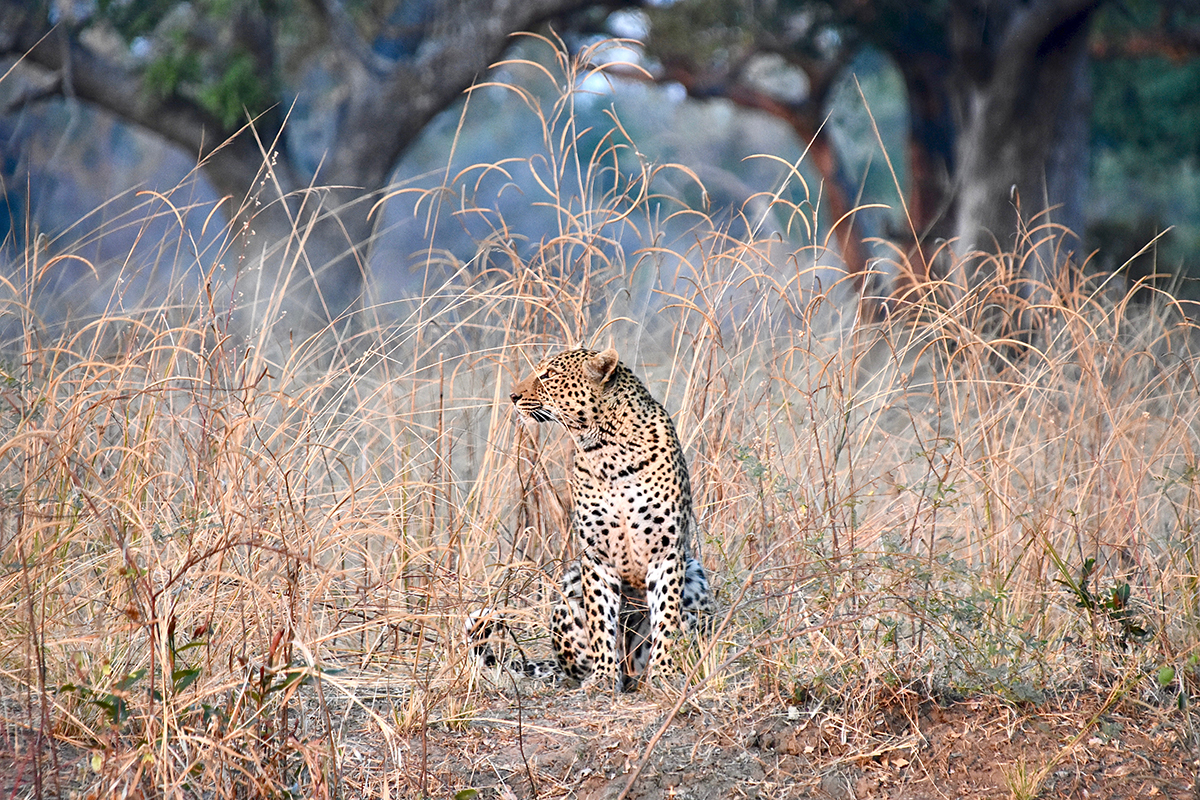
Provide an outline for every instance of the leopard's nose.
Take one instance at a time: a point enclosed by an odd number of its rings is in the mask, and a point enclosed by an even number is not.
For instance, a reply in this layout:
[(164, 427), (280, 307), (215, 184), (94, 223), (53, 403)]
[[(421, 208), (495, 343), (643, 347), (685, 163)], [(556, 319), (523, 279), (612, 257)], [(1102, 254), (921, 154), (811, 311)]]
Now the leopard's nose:
[(511, 401), (515, 404), (519, 401), (520, 395), (515, 392), (511, 392), (510, 397)]

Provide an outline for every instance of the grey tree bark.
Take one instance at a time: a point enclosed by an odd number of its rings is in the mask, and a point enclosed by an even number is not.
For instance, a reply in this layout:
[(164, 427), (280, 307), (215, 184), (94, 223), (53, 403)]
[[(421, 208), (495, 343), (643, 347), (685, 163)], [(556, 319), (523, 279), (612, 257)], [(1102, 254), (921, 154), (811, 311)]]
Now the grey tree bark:
[[(956, 95), (958, 130), (956, 149), (958, 202), (956, 233), (960, 251), (1012, 252), (1019, 245), (1037, 244), (1024, 265), (1024, 274), (1036, 285), (1054, 280), (1069, 254), (1078, 251), (1077, 234), (1082, 232), (1088, 163), (1088, 118), (1090, 107), (1086, 37), (1099, 0), (993, 0), (989, 2), (967, 1), (952, 5), (951, 32), (953, 49), (960, 72)], [(1030, 240), (1021, 241), (1024, 232), (1033, 229)]]

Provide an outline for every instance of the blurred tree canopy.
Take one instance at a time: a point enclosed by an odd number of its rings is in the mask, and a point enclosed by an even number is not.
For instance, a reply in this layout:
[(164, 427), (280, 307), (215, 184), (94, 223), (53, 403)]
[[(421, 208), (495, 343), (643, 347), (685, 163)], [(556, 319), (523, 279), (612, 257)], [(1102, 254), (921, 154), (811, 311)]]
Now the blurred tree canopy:
[[(156, 133), (198, 157), (217, 191), (238, 201), (264, 180), (274, 181), (292, 201), (253, 211), (260, 240), (281, 240), (308, 212), (328, 210), (306, 234), (304, 255), (313, 271), (324, 270), (319, 285), (326, 315), (335, 315), (355, 302), (362, 288), (363, 247), (372, 234), (368, 211), (386, 185), (398, 159), (436, 114), (447, 107), (501, 55), (512, 33), (589, 6), (588, 0), (350, 0), (100, 0), (78, 3), (43, 0), (0, 0), (0, 53), (20, 55), (54, 76), (28, 103), (50, 95), (75, 96)], [(292, 104), (320, 105), (315, 126), (297, 126), (308, 139), (301, 142), (286, 121)], [(253, 132), (244, 126), (253, 117)]]
[[(832, 219), (843, 219), (840, 242), (850, 270), (865, 270), (868, 258), (849, 212), (854, 204), (857, 176), (847, 174), (825, 127), (830, 97), (857, 55), (868, 47), (885, 54), (903, 77), (909, 109), (905, 183), (909, 249), (907, 263), (920, 279), (929, 273), (928, 243), (955, 237), (958, 249), (1011, 250), (1025, 231), (1043, 224), (1030, 239), (1041, 243), (1025, 267), (1030, 278), (1042, 280), (1071, 253), (1079, 263), (1091, 150), (1093, 71), (1096, 85), (1096, 136), (1139, 143), (1145, 156), (1169, 160), (1198, 154), (1200, 62), (1200, 8), (1189, 0), (1132, 0), (1106, 4), (1098, 0), (779, 0), (683, 0), (649, 7), (649, 50), (662, 64), (662, 78), (681, 82), (694, 97), (720, 97), (783, 117), (810, 146), (810, 157), (823, 175)], [(779, 60), (806, 76), (807, 90), (790, 96), (778, 94), (756, 77), (765, 59)]]
[[(1200, 48), (1200, 16), (1193, 0), (757, 0), (679, 0), (672, 2), (554, 0), (109, 0), (81, 4), (0, 0), (0, 52), (24, 55), (54, 78), (24, 102), (59, 93), (94, 103), (195, 153), (218, 191), (237, 199), (262, 180), (265, 162), (284, 193), (295, 193), (296, 203), (273, 207), (279, 231), (292, 225), (301, 203), (338, 211), (309, 232), (305, 254), (315, 268), (329, 263), (325, 311), (334, 314), (351, 304), (361, 289), (363, 251), (373, 232), (366, 211), (385, 188), (396, 162), (430, 120), (459, 97), (504, 50), (510, 34), (553, 20), (560, 33), (608, 31), (609, 13), (618, 6), (636, 7), (653, 80), (680, 83), (693, 98), (723, 98), (785, 119), (809, 147), (808, 158), (825, 180), (824, 192), (848, 268), (864, 275), (870, 257), (855, 222), (856, 185), (825, 126), (831, 96), (864, 52), (883, 53), (902, 77), (909, 111), (901, 182), (905, 190), (906, 230), (894, 234), (917, 281), (927, 276), (932, 243), (955, 237), (959, 248), (1010, 249), (1029, 226), (1052, 222), (1034, 237), (1041, 244), (1025, 269), (1040, 280), (1069, 253), (1083, 260), (1075, 234), (1083, 231), (1089, 160), (1095, 142), (1130, 142), (1148, 160), (1200, 154), (1197, 52)], [(321, 121), (316, 125), (284, 124), (293, 108)], [(771, 79), (779, 66), (803, 76), (802, 82)], [(270, 214), (260, 210), (255, 224), (263, 228)]]
[(1132, 1), (1104, 7), (1097, 20), (1091, 48), (1093, 59), (1093, 143), (1107, 147), (1127, 147), (1136, 150), (1139, 156), (1157, 166), (1173, 163), (1182, 157), (1200, 159), (1200, 39), (1200, 3), (1181, 4)]

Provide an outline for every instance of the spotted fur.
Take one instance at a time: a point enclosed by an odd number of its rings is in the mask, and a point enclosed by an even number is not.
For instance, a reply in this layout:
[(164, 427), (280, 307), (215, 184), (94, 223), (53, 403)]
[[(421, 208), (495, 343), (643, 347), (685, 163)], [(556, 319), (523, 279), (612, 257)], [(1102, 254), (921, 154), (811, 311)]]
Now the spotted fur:
[(650, 674), (672, 673), (671, 643), (685, 630), (684, 610), (697, 615), (712, 611), (707, 579), (699, 562), (689, 557), (692, 502), (688, 468), (671, 417), (611, 348), (602, 352), (581, 349), (563, 352), (540, 363), (533, 373), (515, 385), (510, 396), (518, 412), (530, 420), (563, 424), (575, 444), (571, 528), (581, 550), (577, 571), (564, 573), (563, 598), (554, 610), (551, 628), (557, 663), (565, 676), (602, 688), (619, 688), (647, 667)]
[[(472, 612), (467, 619), (464, 633), (472, 657), (487, 669), (502, 667), (510, 673), (537, 680), (570, 680), (581, 682), (590, 675), (592, 662), (582, 599), (582, 578), (579, 563), (575, 561), (564, 570), (560, 585), (561, 599), (554, 607), (551, 628), (555, 659), (530, 660), (521, 646), (516, 632), (500, 612), (491, 607)], [(624, 687), (632, 687), (635, 677), (644, 671), (651, 648), (651, 629), (645, 593), (623, 584), (620, 617), (620, 643)], [(697, 559), (687, 558), (682, 602), (684, 631), (706, 631), (711, 625), (712, 599), (705, 571)]]

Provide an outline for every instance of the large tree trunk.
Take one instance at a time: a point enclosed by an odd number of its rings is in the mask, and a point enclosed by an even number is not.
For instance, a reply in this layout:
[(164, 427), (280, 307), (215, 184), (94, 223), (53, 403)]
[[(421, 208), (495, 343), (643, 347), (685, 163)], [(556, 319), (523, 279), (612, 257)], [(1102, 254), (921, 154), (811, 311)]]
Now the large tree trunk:
[(962, 74), (958, 92), (959, 133), (957, 143), (958, 193), (957, 245), (961, 254), (976, 250), (1030, 256), (1019, 266), (1027, 279), (1025, 293), (1056, 280), (1071, 253), (1078, 250), (1087, 175), (1089, 92), (1086, 48), (1089, 25), (1099, 0), (1036, 0), (1027, 3), (1003, 0), (996, 2), (955, 4), (951, 32)]
[(907, 145), (910, 183), (907, 201), (908, 212), (917, 236), (923, 240), (952, 237), (955, 207), (953, 202), (951, 180), (954, 173), (954, 146), (956, 131), (948, 83), (950, 68), (949, 60), (938, 53), (923, 52), (897, 58), (895, 62), (904, 79), (908, 97), (909, 113), (909, 133)]
[[(279, 195), (283, 185), (273, 186), (269, 179), (256, 195), (248, 195), (233, 215), (244, 222), (233, 227), (230, 258), (226, 258), (226, 267), (238, 274), (226, 273), (229, 279), (254, 283), (256, 293), (239, 292), (247, 315), (257, 320), (277, 302), (288, 312), (288, 330), (312, 331), (361, 308), (367, 276), (366, 262), (374, 221), (367, 215), (378, 193), (367, 193), (353, 187), (317, 187), (288, 192), (282, 199)], [(260, 282), (253, 272), (266, 267), (265, 282)]]

